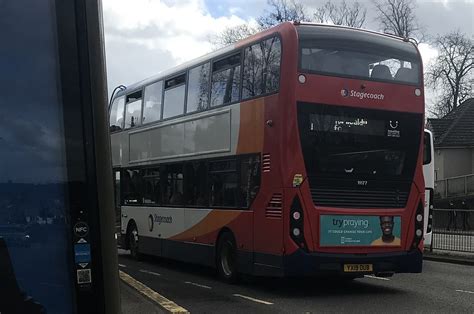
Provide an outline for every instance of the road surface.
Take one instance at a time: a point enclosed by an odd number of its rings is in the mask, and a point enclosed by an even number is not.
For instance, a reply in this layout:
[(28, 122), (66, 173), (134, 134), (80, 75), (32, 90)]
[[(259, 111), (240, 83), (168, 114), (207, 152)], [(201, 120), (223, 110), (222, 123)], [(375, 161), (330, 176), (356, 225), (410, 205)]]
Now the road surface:
[(351, 281), (337, 281), (308, 279), (244, 278), (239, 284), (231, 285), (219, 281), (213, 269), (166, 260), (148, 257), (143, 261), (138, 262), (130, 258), (125, 251), (120, 251), (119, 256), (120, 271), (121, 270), (192, 313), (310, 313), (338, 313), (342, 312), (361, 313), (404, 313), (408, 312), (427, 313), (474, 313), (474, 266), (468, 266), (430, 261), (424, 261), (424, 272), (420, 274), (398, 274), (391, 278), (381, 278), (369, 276)]

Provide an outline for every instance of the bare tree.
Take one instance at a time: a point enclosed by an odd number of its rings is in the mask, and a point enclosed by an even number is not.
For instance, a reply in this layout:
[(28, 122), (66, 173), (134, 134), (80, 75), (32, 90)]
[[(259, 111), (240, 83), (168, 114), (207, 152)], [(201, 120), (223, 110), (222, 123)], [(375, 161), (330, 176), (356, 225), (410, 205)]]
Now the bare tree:
[(406, 38), (413, 37), (417, 37), (418, 41), (422, 39), (422, 29), (415, 15), (416, 3), (412, 0), (373, 0), (375, 9), (378, 15), (377, 20), (381, 27), (383, 32)]
[(342, 25), (351, 27), (360, 28), (364, 25), (366, 17), (367, 9), (357, 1), (353, 2), (352, 1), (350, 7), (344, 0), (338, 4), (333, 3), (332, 1), (328, 0), (324, 5), (318, 8), (314, 14), (314, 21), (321, 23), (331, 23), (337, 25)]
[(438, 50), (438, 55), (431, 64), (427, 73), (427, 83), (434, 89), (441, 89), (441, 94), (437, 102), (434, 107), (434, 114), (438, 116), (443, 116), (448, 113), (457, 108), (457, 106), (469, 97), (474, 97), (473, 86), (474, 88), (474, 40), (459, 31), (455, 31), (443, 36), (439, 36), (434, 40), (433, 44)]
[(267, 0), (267, 5), (270, 7), (269, 10), (265, 10), (262, 16), (258, 18), (258, 22), (261, 27), (265, 29), (286, 21), (308, 21), (309, 18), (306, 14), (304, 6), (294, 0)]
[(210, 42), (217, 48), (223, 47), (234, 43), (238, 41), (248, 37), (260, 31), (260, 27), (254, 27), (248, 24), (243, 24), (233, 27), (229, 27), (225, 28), (222, 32), (216, 35), (210, 39)]

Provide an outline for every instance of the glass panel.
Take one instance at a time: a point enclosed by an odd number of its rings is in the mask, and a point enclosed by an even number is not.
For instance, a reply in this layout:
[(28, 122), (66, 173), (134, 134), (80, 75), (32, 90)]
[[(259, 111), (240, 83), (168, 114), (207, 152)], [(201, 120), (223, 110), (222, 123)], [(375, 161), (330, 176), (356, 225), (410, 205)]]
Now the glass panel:
[(420, 69), (420, 58), (413, 44), (392, 38), (350, 30), (339, 30), (335, 29), (328, 31), (323, 27), (299, 27), (300, 47), (300, 68), (304, 70), (337, 76), (354, 77), (370, 80), (417, 84), (421, 81), (419, 75)]
[(207, 181), (207, 171), (206, 162), (202, 161), (198, 162), (186, 163), (184, 169), (184, 185), (185, 205), (201, 207), (208, 206)]
[(143, 118), (142, 119), (143, 124), (150, 123), (161, 119), (161, 104), (163, 83), (164, 82), (160, 81), (145, 87), (144, 104)]
[(236, 207), (240, 207), (240, 200), (239, 177), (237, 173), (236, 165), (237, 165), (235, 160), (227, 160), (225, 161), (211, 162), (209, 167), (209, 183), (210, 205), (213, 206)]
[(209, 85), (209, 78), (210, 64), (208, 63), (194, 68), (189, 71), (188, 86), (187, 108), (187, 112), (201, 111), (206, 109), (208, 105)]
[(244, 64), (242, 86), (242, 99), (250, 98), (259, 95), (263, 93), (263, 80), (262, 76), (263, 70), (263, 53), (261, 47), (262, 43), (251, 46), (245, 49), (244, 60)]
[(415, 168), (419, 146), (419, 134), (422, 123), (421, 115), (405, 113), (351, 108), (345, 107), (307, 104), (299, 106), (299, 121), (301, 138), (306, 167), (309, 174), (334, 178), (382, 178), (387, 180), (398, 178), (411, 179)]
[(281, 49), (280, 40), (276, 37), (261, 42), (250, 47), (245, 50), (244, 65), (242, 88), (242, 99), (249, 98), (263, 94), (273, 92), (278, 90), (280, 69)]
[(423, 158), (423, 164), (427, 164), (431, 163), (431, 138), (430, 133), (426, 132), (424, 132), (424, 148), (423, 153), (424, 151)]
[(143, 189), (144, 187), (143, 196), (143, 204), (161, 204), (160, 181), (160, 175), (159, 168), (153, 168), (151, 169), (145, 169), (143, 178), (144, 180)]
[(165, 90), (164, 99), (164, 108), (163, 117), (164, 119), (175, 116), (182, 115), (184, 112), (185, 87), (183, 83), (183, 85)]
[(126, 104), (125, 122), (125, 129), (132, 128), (141, 125), (140, 119), (141, 115), (141, 111), (142, 101), (143, 100), (139, 99), (132, 102), (130, 102)]
[(142, 192), (143, 180), (142, 173), (138, 170), (126, 170), (123, 172), (122, 185), (123, 205), (134, 205), (142, 203)]
[(125, 98), (123, 97), (119, 97), (114, 100), (112, 106), (110, 113), (110, 121), (109, 119), (110, 131), (112, 132), (120, 130), (123, 128), (123, 122), (124, 108)]
[(265, 44), (264, 49), (264, 66), (263, 79), (265, 83), (265, 93), (273, 92), (278, 90), (279, 86), (280, 67), (281, 51), (281, 46), (280, 41), (278, 37), (268, 39), (263, 43)]
[(241, 163), (241, 177), (240, 182), (241, 182), (242, 204), (243, 207), (249, 207), (256, 196), (258, 192), (260, 184), (260, 156), (250, 156), (248, 157), (243, 157)]
[[(51, 0), (0, 1), (0, 37), (2, 41), (0, 57), (0, 67), (2, 74), (0, 105), (0, 304), (0, 313), (75, 313), (74, 291), (72, 249), (69, 241), (71, 226), (69, 225), (70, 209), (68, 194), (69, 180), (80, 181), (84, 178), (80, 172), (75, 178), (68, 171), (65, 154), (65, 136), (63, 118), (64, 110), (74, 110), (73, 106), (63, 106), (57, 42), (55, 1)], [(80, 156), (73, 164), (82, 165), (83, 160)], [(75, 143), (81, 156), (82, 142)], [(83, 119), (79, 111), (77, 119)]]
[(175, 165), (171, 165), (160, 167), (160, 176), (162, 179), (160, 182), (161, 190), (163, 198), (162, 201), (164, 205), (184, 205), (183, 182), (183, 167), (179, 164)]
[(239, 66), (233, 67), (213, 73), (212, 79), (211, 100), (211, 107), (218, 106), (224, 104), (235, 102), (239, 100), (240, 80), (240, 64)]

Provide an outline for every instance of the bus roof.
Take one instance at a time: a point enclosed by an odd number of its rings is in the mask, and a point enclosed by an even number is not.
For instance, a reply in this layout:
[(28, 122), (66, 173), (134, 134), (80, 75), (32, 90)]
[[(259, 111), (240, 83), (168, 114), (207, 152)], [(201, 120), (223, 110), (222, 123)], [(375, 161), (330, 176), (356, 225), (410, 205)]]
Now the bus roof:
[(232, 52), (237, 48), (243, 47), (262, 38), (274, 33), (290, 28), (297, 29), (298, 26), (311, 26), (325, 28), (328, 33), (332, 30), (339, 33), (343, 30), (360, 34), (365, 34), (375, 36), (379, 36), (385, 39), (391, 39), (398, 42), (402, 41), (410, 44), (407, 39), (393, 35), (381, 33), (364, 29), (350, 27), (337, 25), (332, 25), (304, 22), (285, 22), (250, 36), (235, 43), (186, 62), (176, 66), (160, 72), (155, 75), (134, 83), (119, 91), (114, 96), (114, 98), (128, 94), (142, 88), (142, 87), (150, 84), (175, 74), (179, 74), (186, 71), (188, 69), (212, 59), (220, 57)]

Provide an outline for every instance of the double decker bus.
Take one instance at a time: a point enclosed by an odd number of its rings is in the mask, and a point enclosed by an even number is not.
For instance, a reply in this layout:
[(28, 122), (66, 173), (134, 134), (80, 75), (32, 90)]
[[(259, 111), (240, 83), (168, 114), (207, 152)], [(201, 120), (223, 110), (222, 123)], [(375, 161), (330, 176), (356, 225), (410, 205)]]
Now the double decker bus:
[(287, 22), (257, 34), (235, 44), (167, 71), (119, 91), (113, 99), (110, 111), (111, 143), (116, 184), (117, 208), (121, 215), (121, 243), (135, 257), (148, 254), (216, 267), (223, 280), (232, 281), (241, 273), (265, 276), (338, 275), (354, 278), (369, 274), (384, 276), (406, 272), (422, 272), (422, 262), (424, 193), (422, 143), (423, 135), (424, 99), (421, 58), (417, 47), (409, 40), (368, 31), (343, 27)]
[(425, 193), (424, 216), (424, 246), (430, 248), (432, 241), (432, 231), (434, 191), (435, 180), (434, 161), (434, 139), (433, 134), (430, 130), (424, 129), (424, 140), (423, 163), (423, 171), (425, 186)]

